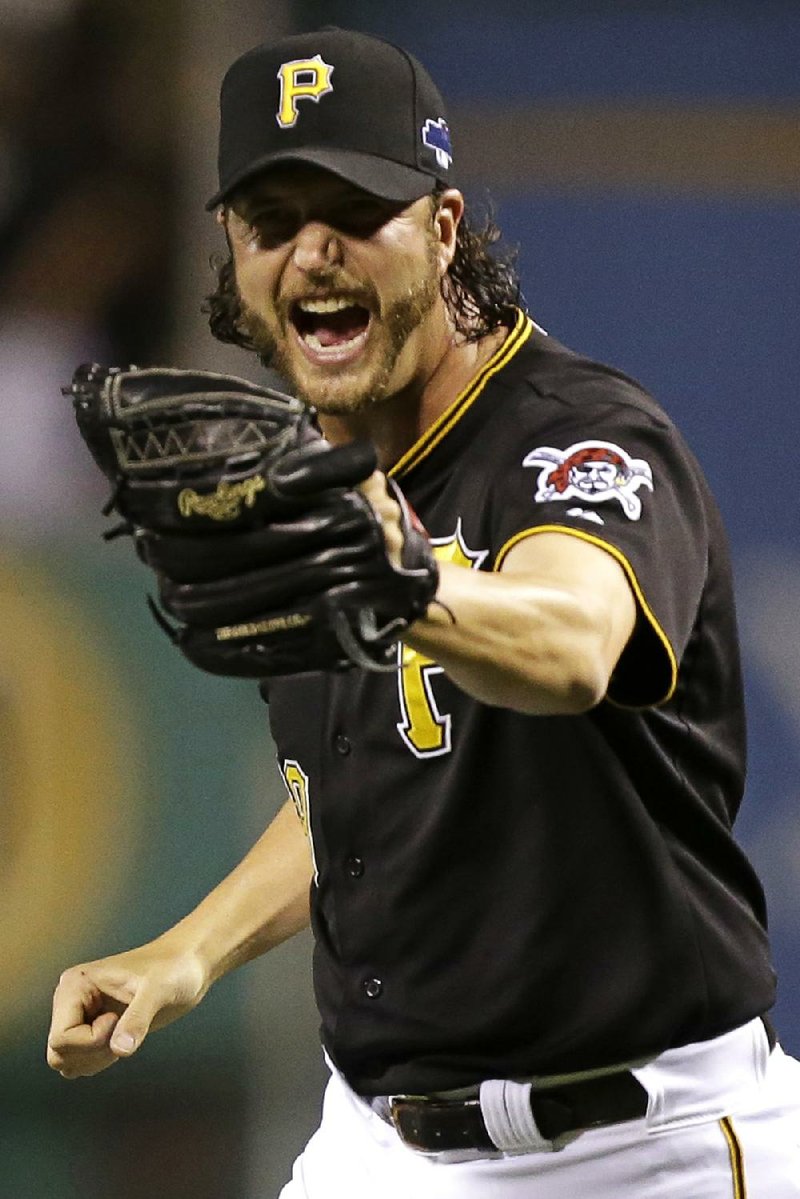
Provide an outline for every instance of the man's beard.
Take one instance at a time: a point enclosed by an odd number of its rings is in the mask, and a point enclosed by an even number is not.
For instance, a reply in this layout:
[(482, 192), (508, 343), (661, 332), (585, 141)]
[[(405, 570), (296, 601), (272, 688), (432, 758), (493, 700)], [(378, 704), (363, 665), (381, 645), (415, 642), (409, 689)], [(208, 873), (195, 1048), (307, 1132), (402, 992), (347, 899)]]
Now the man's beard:
[[(368, 373), (339, 397), (345, 382), (337, 387), (337, 380), (309, 385), (302, 372), (293, 368), (293, 357), (288, 348), (290, 318), (287, 313), (282, 319), (275, 317), (275, 323), (286, 329), (282, 336), (277, 335), (264, 318), (241, 300), (241, 324), (262, 362), (280, 373), (299, 397), (323, 412), (340, 415), (362, 411), (385, 398), (398, 359), (411, 334), (420, 326), (431, 311), (441, 294), (439, 277), (433, 253), (429, 256), (429, 268), (425, 275), (401, 297), (388, 303), (384, 311), (379, 314), (377, 302), (369, 306), (373, 322), (380, 327), (370, 329), (370, 337), (383, 334), (384, 342)], [(314, 286), (344, 293), (353, 291), (334, 273), (318, 272), (309, 280)]]

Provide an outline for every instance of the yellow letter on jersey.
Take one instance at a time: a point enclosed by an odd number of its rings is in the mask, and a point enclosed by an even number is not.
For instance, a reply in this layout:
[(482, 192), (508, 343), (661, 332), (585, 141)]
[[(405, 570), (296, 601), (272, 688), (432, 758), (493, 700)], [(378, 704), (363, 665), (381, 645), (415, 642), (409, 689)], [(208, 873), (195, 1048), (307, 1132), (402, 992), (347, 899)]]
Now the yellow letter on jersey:
[[(442, 672), (442, 667), (418, 651), (400, 644), (399, 697), (403, 720), (396, 726), (405, 744), (417, 758), (437, 757), (451, 750), (451, 716), (438, 711), (432, 687), (432, 676)], [(444, 540), (432, 539), (435, 557), (441, 562), (452, 562), (467, 568), (478, 569), (486, 557), (488, 551), (471, 551), (464, 543), (460, 517), (454, 535)]]
[(280, 102), (276, 118), (280, 128), (289, 128), (295, 125), (298, 118), (297, 100), (302, 99), (309, 99), (317, 103), (321, 97), (333, 91), (331, 76), (334, 70), (333, 66), (324, 62), (318, 53), (312, 58), (292, 61), (282, 64), (278, 72), (278, 78), (280, 82)]
[(309, 842), (314, 870), (314, 880), (317, 881), (318, 872), (311, 829), (309, 782), (308, 776), (296, 759), (286, 759), (279, 765), (285, 785), (293, 802), (298, 817)]

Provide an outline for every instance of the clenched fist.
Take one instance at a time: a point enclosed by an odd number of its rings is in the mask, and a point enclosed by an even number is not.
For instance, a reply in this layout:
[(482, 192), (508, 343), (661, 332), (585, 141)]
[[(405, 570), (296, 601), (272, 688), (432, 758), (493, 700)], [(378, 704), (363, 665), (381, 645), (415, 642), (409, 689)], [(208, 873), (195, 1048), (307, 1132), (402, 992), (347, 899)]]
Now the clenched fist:
[(63, 973), (54, 992), (52, 1018), (47, 1047), (47, 1063), (65, 1078), (91, 1076), (135, 1052), (151, 1029), (161, 1028), (187, 1013), (202, 1000), (210, 984), (202, 963), (194, 954), (176, 950), (157, 940), (137, 949), (70, 968)]

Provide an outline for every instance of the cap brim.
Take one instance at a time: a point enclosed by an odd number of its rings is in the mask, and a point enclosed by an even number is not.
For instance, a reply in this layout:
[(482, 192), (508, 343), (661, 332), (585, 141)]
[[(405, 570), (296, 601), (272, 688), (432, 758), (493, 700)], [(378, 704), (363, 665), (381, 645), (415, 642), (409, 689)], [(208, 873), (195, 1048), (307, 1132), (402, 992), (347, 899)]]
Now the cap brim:
[(317, 166), (369, 193), (385, 200), (410, 203), (431, 192), (438, 181), (433, 175), (386, 159), (358, 152), (321, 148), (305, 147), (300, 149), (270, 154), (253, 162), (232, 177), (205, 205), (209, 211), (227, 199), (240, 187), (271, 168), (292, 163), (302, 163)]

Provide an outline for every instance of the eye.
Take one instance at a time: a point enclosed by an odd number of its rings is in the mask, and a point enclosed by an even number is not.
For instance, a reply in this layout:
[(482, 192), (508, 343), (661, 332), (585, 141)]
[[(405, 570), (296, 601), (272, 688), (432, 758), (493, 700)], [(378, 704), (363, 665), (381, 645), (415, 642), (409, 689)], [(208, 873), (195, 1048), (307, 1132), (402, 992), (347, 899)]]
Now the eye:
[(371, 236), (402, 210), (402, 205), (394, 205), (369, 199), (349, 203), (330, 215), (330, 222), (338, 229), (353, 236), (365, 238)]
[(246, 224), (251, 241), (258, 244), (262, 248), (274, 248), (290, 240), (297, 232), (298, 222), (287, 210), (271, 210), (257, 213), (248, 217)]
[(231, 230), (235, 238), (245, 244), (262, 249), (276, 248), (292, 238), (296, 233), (298, 225), (297, 217), (291, 208), (270, 203), (258, 206), (254, 203), (234, 203), (231, 207)]

